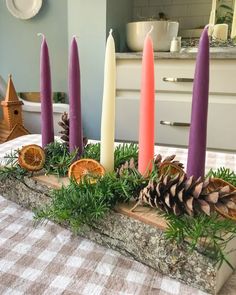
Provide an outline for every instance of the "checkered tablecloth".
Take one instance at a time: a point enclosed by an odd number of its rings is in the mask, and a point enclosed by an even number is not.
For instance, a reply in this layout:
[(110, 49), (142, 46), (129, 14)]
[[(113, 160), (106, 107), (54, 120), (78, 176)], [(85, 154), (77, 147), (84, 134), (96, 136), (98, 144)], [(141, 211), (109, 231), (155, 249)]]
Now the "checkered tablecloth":
[(168, 295), (172, 294), (181, 295), (203, 295), (205, 293), (187, 286), (160, 274), (149, 268), (112, 250), (107, 249), (81, 237), (72, 236), (71, 232), (51, 222), (34, 227), (32, 222), (33, 214), (29, 211), (24, 209), (12, 202), (0, 197), (0, 294), (19, 295), (27, 294), (32, 295), (55, 295), (59, 294), (68, 295), (143, 295)]
[[(49, 295), (54, 294), (75, 295), (139, 295), (201, 295), (206, 294), (160, 274), (144, 265), (122, 255), (115, 251), (107, 249), (81, 237), (73, 236), (70, 231), (63, 228), (49, 221), (46, 225), (33, 226), (33, 213), (0, 196), (0, 294), (19, 295), (23, 294), (36, 295), (44, 294)], [(0, 159), (12, 149), (16, 149), (24, 145), (33, 143), (40, 144), (41, 139), (39, 135), (28, 135), (0, 145)], [(208, 153), (207, 160), (209, 165), (215, 163), (210, 167), (225, 166), (235, 169), (236, 158), (233, 154)], [(158, 153), (164, 155), (176, 154), (179, 161), (186, 161), (186, 150), (162, 147), (158, 147)], [(236, 293), (230, 293), (227, 289), (220, 294), (228, 295)]]
[[(220, 152), (210, 151), (206, 151), (206, 172), (208, 172), (211, 168), (216, 169), (214, 168), (224, 167), (229, 168), (232, 170), (236, 171), (236, 151), (233, 153)], [(30, 135), (26, 135), (15, 139), (0, 145), (0, 162), (3, 161), (4, 155), (12, 150), (20, 148), (24, 145), (31, 144), (36, 144), (41, 145), (41, 135), (32, 134)], [(183, 148), (170, 147), (162, 146), (155, 146), (155, 154), (160, 154), (164, 157), (169, 156), (174, 154), (176, 155), (176, 159), (183, 163), (186, 168), (187, 156), (187, 149)]]

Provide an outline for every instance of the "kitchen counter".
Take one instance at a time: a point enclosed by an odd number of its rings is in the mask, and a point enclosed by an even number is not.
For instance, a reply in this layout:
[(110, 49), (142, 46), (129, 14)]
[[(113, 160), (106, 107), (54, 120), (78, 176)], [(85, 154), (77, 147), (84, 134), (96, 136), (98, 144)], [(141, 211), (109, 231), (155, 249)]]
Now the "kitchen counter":
[[(187, 48), (182, 48), (180, 52), (176, 53), (166, 52), (155, 52), (154, 55), (155, 59), (195, 59), (197, 54), (197, 48), (195, 47), (191, 47)], [(210, 55), (211, 59), (236, 59), (236, 47), (214, 47), (210, 48)], [(123, 53), (116, 53), (116, 58), (120, 60), (125, 59), (141, 59), (142, 55), (142, 52), (127, 52)]]

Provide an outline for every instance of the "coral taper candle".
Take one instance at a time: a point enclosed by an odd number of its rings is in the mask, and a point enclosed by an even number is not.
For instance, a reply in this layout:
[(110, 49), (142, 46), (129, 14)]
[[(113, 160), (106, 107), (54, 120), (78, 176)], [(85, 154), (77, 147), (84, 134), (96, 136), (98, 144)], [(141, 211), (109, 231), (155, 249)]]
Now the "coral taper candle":
[(115, 92), (116, 86), (116, 66), (115, 49), (115, 45), (114, 40), (112, 34), (112, 30), (110, 30), (107, 40), (105, 56), (104, 75), (103, 103), (102, 104), (101, 129), (101, 143), (100, 158), (100, 162), (104, 167), (107, 172), (110, 172), (114, 170), (114, 144), (115, 122), (115, 102), (116, 90)]
[(139, 146), (138, 165), (138, 169), (141, 174), (144, 175), (152, 169), (152, 165), (154, 156), (154, 124), (155, 102), (154, 75), (154, 61), (153, 44), (152, 40), (150, 36), (150, 31), (145, 38), (144, 45), (142, 61), (141, 93), (140, 111), (139, 134)]
[(208, 28), (206, 27), (203, 32), (200, 39), (199, 44), (197, 57), (195, 70), (193, 90), (192, 103), (191, 122), (189, 138), (188, 154), (187, 165), (187, 176), (189, 177), (193, 176), (196, 178), (200, 177), (204, 177), (205, 167), (206, 146), (207, 138), (207, 124), (208, 108), (209, 86), (209, 45)]
[(50, 65), (49, 53), (47, 44), (45, 36), (42, 34), (38, 34), (43, 36), (42, 45), (41, 43), (40, 66), (40, 87), (41, 109), (41, 125), (42, 143), (42, 147), (44, 147), (48, 144), (54, 141), (53, 115), (52, 100), (51, 78)]
[(74, 36), (71, 43), (70, 53), (69, 68), (69, 124), (70, 128), (69, 135), (69, 148), (71, 153), (78, 148), (78, 156), (82, 155), (83, 149), (83, 130), (82, 126), (81, 105), (81, 96), (80, 73), (80, 69), (78, 49), (77, 42)]

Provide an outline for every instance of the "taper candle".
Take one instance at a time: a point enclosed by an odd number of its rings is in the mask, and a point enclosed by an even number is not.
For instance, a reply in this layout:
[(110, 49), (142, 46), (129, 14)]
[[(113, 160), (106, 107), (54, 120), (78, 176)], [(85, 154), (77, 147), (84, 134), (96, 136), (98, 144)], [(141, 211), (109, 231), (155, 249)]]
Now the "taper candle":
[(234, 1), (234, 6), (233, 17), (231, 31), (231, 39), (235, 38), (236, 36), (236, 1)]
[(212, 0), (212, 5), (209, 21), (209, 25), (214, 25), (215, 23), (216, 11), (217, 5), (216, 1), (217, 2), (216, 0)]
[(100, 158), (100, 162), (108, 173), (114, 170), (114, 148), (115, 118), (115, 114), (116, 78), (116, 66), (115, 49), (115, 45), (114, 40), (112, 34), (112, 30), (110, 30), (107, 40), (105, 55), (104, 76), (103, 102), (102, 105), (101, 128), (101, 141)]
[(80, 74), (80, 70), (79, 57), (78, 48), (75, 36), (74, 36), (71, 43), (70, 53), (69, 66), (69, 80), (68, 78), (69, 84), (69, 148), (71, 153), (78, 148), (78, 156), (82, 155), (83, 149), (83, 130), (82, 126), (81, 103), (81, 95)]
[(149, 172), (152, 168), (153, 161), (154, 157), (154, 126), (155, 100), (154, 77), (154, 62), (153, 43), (150, 34), (153, 28), (152, 28), (145, 38), (143, 51), (142, 62), (141, 90), (140, 112), (139, 121), (139, 146), (138, 165), (138, 169), (141, 174), (144, 175)]
[(41, 125), (42, 143), (42, 147), (44, 147), (48, 144), (54, 141), (54, 135), (53, 118), (52, 97), (51, 80), (50, 63), (48, 46), (46, 40), (45, 36), (42, 34), (37, 34), (42, 36), (43, 38), (41, 46), (40, 61), (40, 87), (41, 109)]
[(210, 36), (211, 36), (213, 32), (213, 28), (215, 24), (216, 14), (217, 3), (215, 2), (218, 0), (212, 0), (212, 5), (209, 21), (209, 25), (208, 32)]
[(193, 176), (196, 178), (204, 176), (205, 168), (206, 145), (207, 139), (207, 125), (208, 107), (209, 85), (209, 44), (208, 29), (206, 26), (200, 38), (197, 57), (195, 71), (193, 89), (192, 103), (191, 122), (189, 138), (188, 154), (187, 165), (187, 176), (189, 177)]

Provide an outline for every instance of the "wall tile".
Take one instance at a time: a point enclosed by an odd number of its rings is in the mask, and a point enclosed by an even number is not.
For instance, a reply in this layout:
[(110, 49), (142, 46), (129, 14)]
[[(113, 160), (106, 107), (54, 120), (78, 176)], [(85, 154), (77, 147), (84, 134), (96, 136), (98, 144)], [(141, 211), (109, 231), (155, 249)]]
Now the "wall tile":
[[(179, 20), (181, 29), (198, 27), (207, 24), (210, 14), (212, 0), (134, 0), (133, 15), (134, 20), (138, 20), (137, 16), (141, 13), (141, 16), (145, 18), (154, 17), (158, 17), (159, 12), (164, 12), (167, 16), (169, 18), (173, 20)], [(224, 0), (229, 2), (233, 0), (231, 0)], [(139, 11), (138, 8), (142, 8)]]

